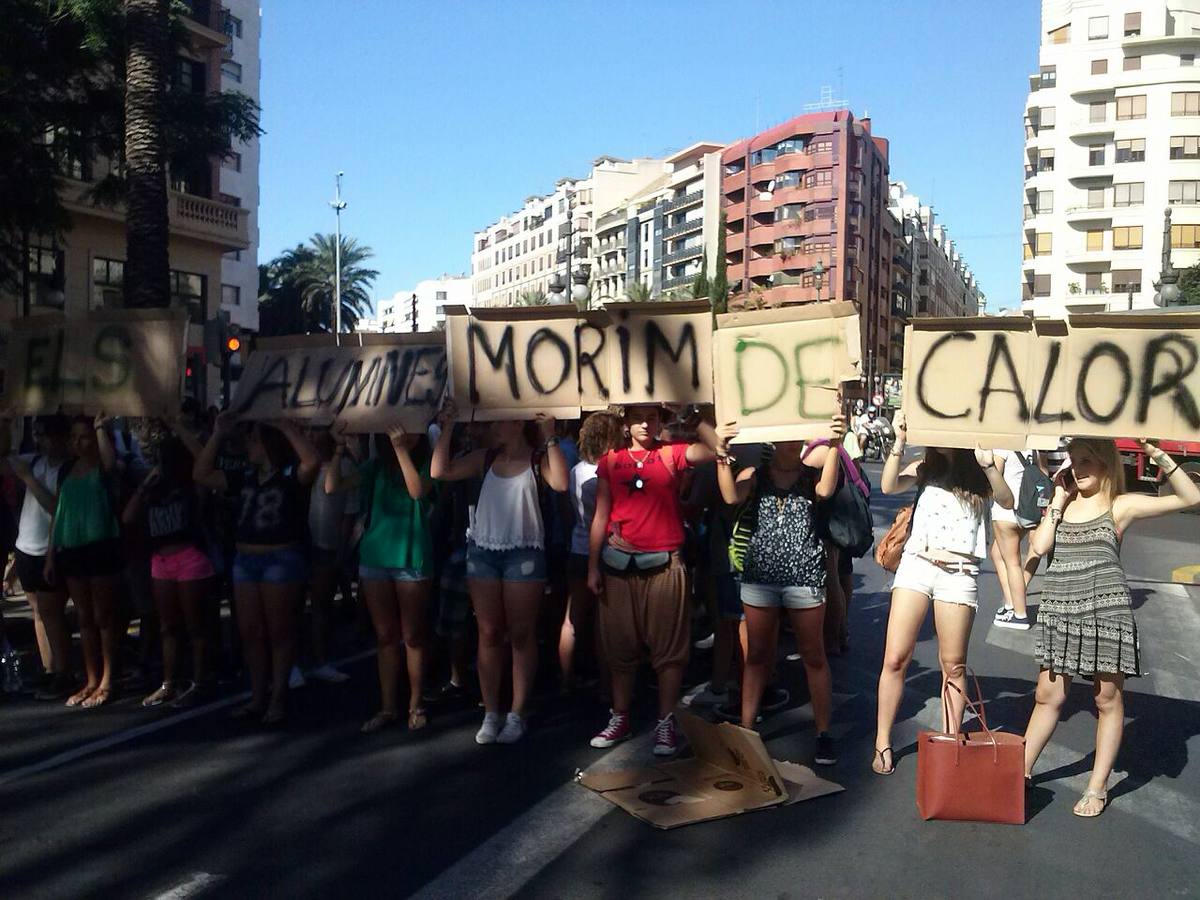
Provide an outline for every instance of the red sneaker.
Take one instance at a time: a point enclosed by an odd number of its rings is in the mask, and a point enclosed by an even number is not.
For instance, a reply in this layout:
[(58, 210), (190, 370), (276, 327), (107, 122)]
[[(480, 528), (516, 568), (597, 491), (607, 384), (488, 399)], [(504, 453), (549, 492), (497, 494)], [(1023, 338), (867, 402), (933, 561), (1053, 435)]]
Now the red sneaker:
[(610, 710), (611, 715), (607, 726), (589, 741), (592, 748), (607, 749), (630, 737), (632, 733), (630, 718), (628, 713), (619, 713)]
[(658, 721), (655, 732), (655, 743), (653, 753), (657, 756), (674, 756), (679, 750), (679, 741), (674, 714), (669, 714), (668, 716)]

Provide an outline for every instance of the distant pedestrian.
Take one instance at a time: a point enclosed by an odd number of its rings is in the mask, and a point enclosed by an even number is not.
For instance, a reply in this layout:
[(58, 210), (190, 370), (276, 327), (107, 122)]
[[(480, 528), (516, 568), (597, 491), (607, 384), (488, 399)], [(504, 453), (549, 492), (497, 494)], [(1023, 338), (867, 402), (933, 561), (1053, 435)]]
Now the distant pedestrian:
[(1031, 531), (1018, 522), (1015, 504), (1020, 495), (1022, 482), (1027, 468), (1041, 465), (1037, 451), (997, 451), (995, 453), (996, 460), (1014, 497), (1014, 509), (1006, 509), (994, 502), (992, 506), (993, 538), (990, 553), (1002, 589), (1004, 603), (996, 612), (993, 624), (1002, 628), (1026, 631), (1031, 627), (1027, 609), (1027, 587), (1039, 558), (1031, 552), (1023, 560), (1020, 544)]
[(1031, 548), (1040, 555), (1052, 554), (1045, 576), (1036, 632), (1035, 655), (1040, 666), (1035, 707), (1026, 730), (1025, 770), (1029, 779), (1040, 754), (1053, 734), (1073, 679), (1089, 679), (1098, 715), (1095, 752), (1087, 788), (1073, 810), (1078, 817), (1095, 817), (1108, 805), (1107, 782), (1120, 748), (1124, 724), (1124, 678), (1142, 675), (1139, 638), (1129, 590), (1120, 558), (1120, 541), (1133, 523), (1200, 505), (1200, 489), (1176, 461), (1158, 447), (1141, 440), (1144, 453), (1162, 471), (1173, 494), (1161, 497), (1124, 492), (1123, 465), (1113, 440), (1074, 437), (1068, 444), (1069, 466), (1058, 472), (1051, 507), (1031, 538)]

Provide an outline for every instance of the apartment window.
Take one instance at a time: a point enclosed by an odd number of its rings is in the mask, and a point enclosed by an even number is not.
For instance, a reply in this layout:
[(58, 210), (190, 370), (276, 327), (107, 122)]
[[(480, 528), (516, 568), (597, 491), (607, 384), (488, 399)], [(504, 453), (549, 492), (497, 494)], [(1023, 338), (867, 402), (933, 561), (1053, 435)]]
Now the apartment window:
[(802, 204), (785, 204), (775, 208), (774, 213), (774, 221), (793, 220), (799, 220), (804, 214), (807, 208)]
[(1200, 202), (1200, 181), (1195, 180), (1169, 181), (1169, 203), (1174, 205), (1179, 204), (1195, 204)]
[(1107, 115), (1107, 103), (1104, 101), (1096, 101), (1089, 104), (1089, 121), (1092, 123), (1102, 123), (1106, 121)]
[(1123, 59), (1123, 71), (1135, 71), (1141, 69), (1141, 56), (1128, 56)]
[(185, 93), (193, 93), (202, 94), (207, 92), (206, 75), (206, 64), (180, 57), (176, 59), (175, 78), (175, 87)]
[(1173, 225), (1171, 229), (1171, 248), (1176, 249), (1200, 249), (1200, 225)]
[(1170, 159), (1174, 160), (1185, 159), (1200, 159), (1200, 136), (1175, 136), (1170, 139)]
[(832, 140), (827, 139), (825, 140), (819, 140), (811, 142), (808, 146), (808, 152), (813, 153), (832, 152), (833, 146)]
[(1193, 67), (1195, 58), (1194, 54), (1180, 54), (1180, 67)]
[(243, 21), (238, 17), (226, 12), (225, 17), (225, 31), (226, 35), (232, 38), (243, 38)]
[(1091, 66), (1091, 75), (1102, 75), (1107, 74), (1108, 68), (1108, 62), (1107, 58), (1092, 59)]
[(1105, 206), (1105, 199), (1106, 190), (1103, 188), (1089, 188), (1087, 192), (1087, 207), (1090, 209), (1099, 209)]
[(1142, 226), (1130, 226), (1126, 227), (1113, 227), (1113, 250), (1130, 250), (1142, 248)]
[(1023, 241), (1023, 259), (1026, 260), (1033, 258), (1034, 254), (1033, 249), (1029, 243)]
[(1145, 159), (1145, 139), (1130, 139), (1116, 141), (1116, 163), (1135, 162), (1143, 162)]
[(1200, 92), (1172, 92), (1171, 116), (1195, 116), (1200, 115)]
[(62, 310), (65, 302), (64, 288), (65, 280), (64, 252), (60, 249), (35, 246), (29, 247), (28, 268), (32, 305), (49, 307)]
[(1142, 289), (1140, 268), (1132, 270), (1113, 270), (1111, 275), (1113, 292), (1121, 294), (1132, 293), (1140, 293)]
[(221, 302), (222, 306), (240, 306), (240, 286), (224, 284), (222, 284), (222, 297)]
[(1056, 84), (1056, 66), (1052, 65), (1040, 66), (1040, 87), (1044, 89), (1047, 88), (1053, 88)]
[(1100, 294), (1105, 292), (1105, 288), (1102, 277), (1102, 273), (1085, 273), (1085, 294)]
[(190, 323), (202, 325), (206, 318), (205, 287), (207, 278), (199, 274), (170, 270), (170, 305), (183, 307), (188, 310)]
[(1039, 256), (1051, 255), (1052, 249), (1052, 233), (1048, 232), (1036, 233), (1036, 241), (1034, 255)]
[[(1142, 119), (1146, 117), (1146, 95), (1132, 95), (1117, 98), (1117, 120)], [(1200, 93), (1194, 96), (1200, 97)]]
[(1088, 230), (1086, 233), (1086, 251), (1102, 251), (1104, 248), (1104, 229), (1098, 229), (1096, 230)]
[(810, 187), (830, 185), (832, 182), (832, 170), (819, 170), (819, 171), (808, 173), (805, 178), (805, 187), (812, 188)]
[(1059, 27), (1048, 32), (1049, 43), (1054, 44), (1065, 44), (1069, 42), (1070, 38), (1070, 25), (1068, 24)]
[(1105, 162), (1105, 144), (1094, 144), (1089, 146), (1089, 166), (1102, 166)]
[(1033, 290), (1034, 296), (1049, 296), (1051, 292), (1051, 278), (1050, 274), (1036, 274), (1034, 277), (1034, 286)]
[(242, 64), (230, 60), (222, 61), (221, 70), (223, 75), (238, 83), (242, 83)]
[(1039, 122), (1038, 124), (1039, 130), (1043, 130), (1054, 129), (1056, 122), (1056, 107), (1042, 107), (1039, 111)]
[(1037, 212), (1041, 214), (1053, 213), (1053, 191), (1037, 191)]
[(544, 221), (548, 220), (552, 217), (553, 211), (553, 205), (549, 205), (544, 208), (542, 216)]
[(1124, 21), (1124, 37), (1140, 36), (1141, 32), (1141, 12), (1130, 12), (1125, 14)]
[(1089, 40), (1102, 40), (1108, 38), (1109, 22), (1107, 15), (1106, 16), (1090, 17), (1088, 21), (1088, 36)]
[(816, 206), (810, 205), (803, 208), (803, 221), (810, 222), (819, 219), (828, 219), (832, 220), (834, 217), (834, 207), (831, 205), (826, 205)]
[(1054, 171), (1055, 154), (1053, 149), (1043, 149), (1039, 151), (1037, 171), (1042, 172), (1047, 172)]
[(92, 308), (120, 308), (123, 304), (123, 276), (124, 262), (120, 260), (96, 257), (92, 260)]
[(239, 152), (230, 151), (227, 157), (222, 160), (222, 166), (237, 172), (242, 172), (242, 156)]

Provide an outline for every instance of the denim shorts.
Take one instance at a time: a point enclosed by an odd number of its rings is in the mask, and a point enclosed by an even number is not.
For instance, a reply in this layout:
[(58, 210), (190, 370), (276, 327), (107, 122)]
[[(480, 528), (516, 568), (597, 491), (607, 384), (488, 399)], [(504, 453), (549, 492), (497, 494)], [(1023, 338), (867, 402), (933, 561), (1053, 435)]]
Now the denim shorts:
[(359, 565), (359, 581), (419, 582), (432, 580), (432, 574), (413, 568), (389, 567), (382, 567)]
[(298, 547), (290, 546), (262, 553), (236, 553), (233, 564), (233, 583), (291, 583), (307, 581), (309, 568), (305, 553)]
[(488, 579), (518, 582), (537, 582), (546, 580), (547, 572), (544, 549), (538, 548), (516, 548), (497, 550), (478, 547), (473, 542), (468, 546), (467, 559), (467, 578)]
[(817, 588), (806, 586), (783, 586), (743, 583), (741, 587), (741, 599), (743, 604), (759, 608), (780, 608), (796, 610), (817, 608), (826, 602), (825, 588)]

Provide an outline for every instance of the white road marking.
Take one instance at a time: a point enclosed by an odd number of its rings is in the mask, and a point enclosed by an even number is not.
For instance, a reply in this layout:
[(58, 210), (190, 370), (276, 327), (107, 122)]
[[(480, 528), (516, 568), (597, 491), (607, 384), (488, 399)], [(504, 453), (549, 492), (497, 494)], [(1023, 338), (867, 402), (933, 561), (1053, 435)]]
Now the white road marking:
[[(0, 787), (6, 786), (24, 778), (57, 768), (80, 759), (129, 742), (145, 736), (248, 700), (251, 694), (247, 691), (132, 728), (127, 729), (49, 757), (36, 763), (16, 768), (0, 774)], [(370, 649), (333, 662), (334, 667), (341, 667), (375, 655), (376, 650)]]
[(225, 876), (208, 873), (200, 872), (191, 875), (181, 883), (161, 893), (155, 895), (149, 900), (182, 900), (193, 896), (208, 888), (216, 885), (225, 880)]

